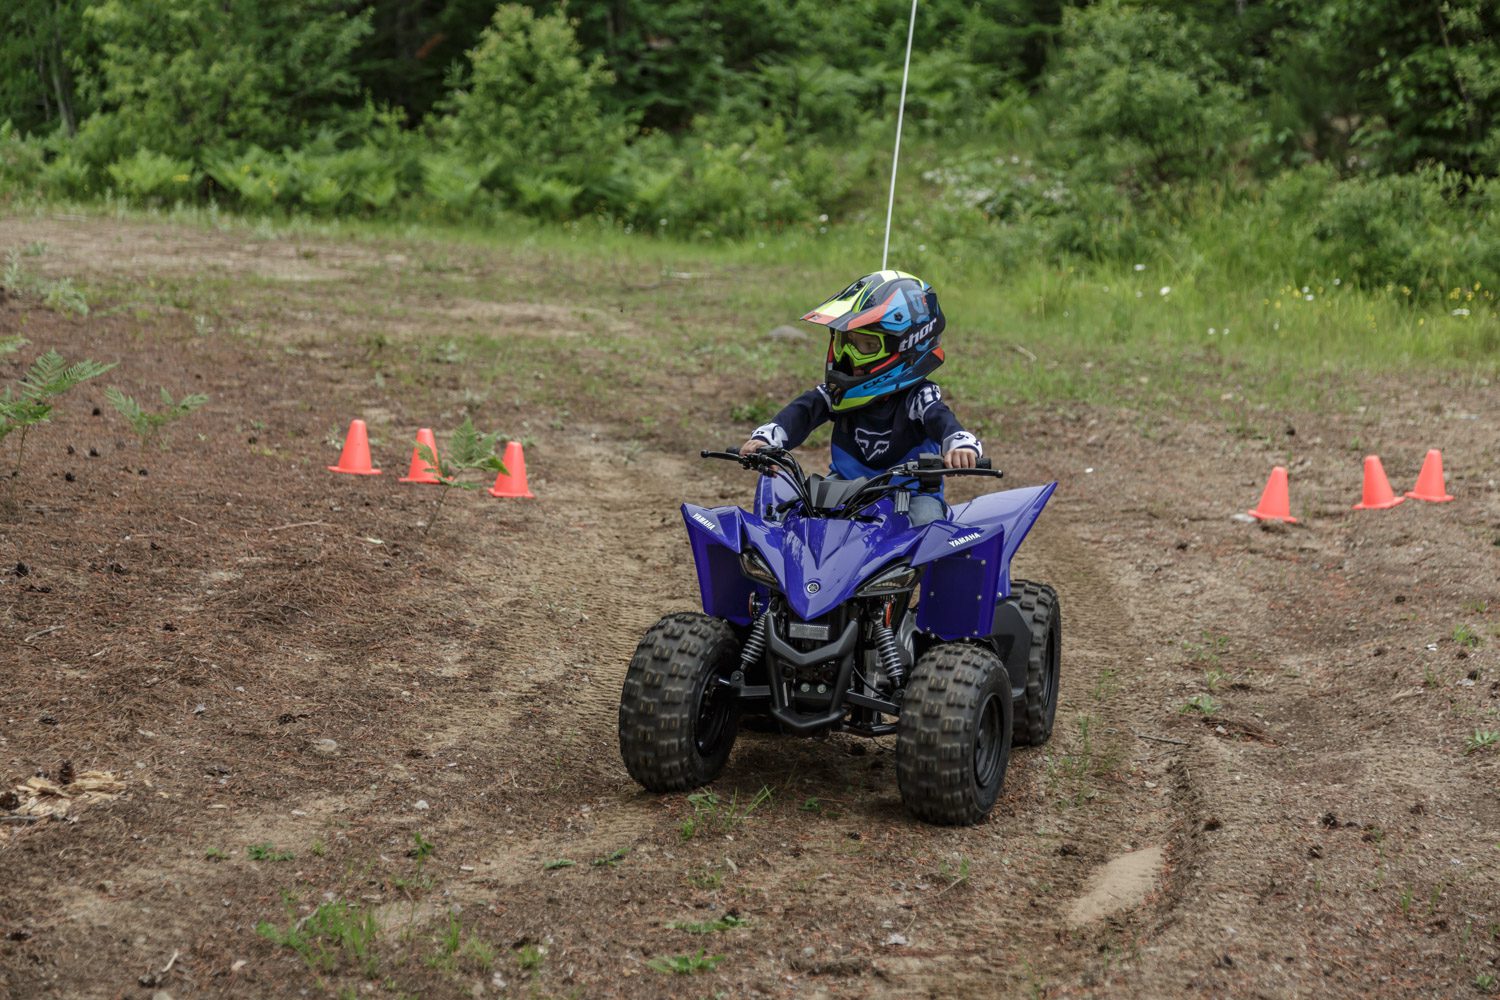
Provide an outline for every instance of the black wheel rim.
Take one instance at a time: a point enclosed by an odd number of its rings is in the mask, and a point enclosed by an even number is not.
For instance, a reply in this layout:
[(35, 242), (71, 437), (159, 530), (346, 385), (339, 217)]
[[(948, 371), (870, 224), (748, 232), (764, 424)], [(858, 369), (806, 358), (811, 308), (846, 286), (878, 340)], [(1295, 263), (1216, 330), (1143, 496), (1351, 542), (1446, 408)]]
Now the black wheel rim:
[(991, 693), (981, 707), (976, 737), (974, 763), (976, 780), (980, 788), (987, 788), (999, 778), (1005, 754), (1002, 707), (998, 695)]
[(694, 732), (695, 747), (700, 755), (706, 757), (712, 756), (723, 742), (729, 727), (733, 696), (728, 686), (720, 683), (717, 676), (712, 674), (706, 678), (699, 700)]
[(1051, 704), (1058, 675), (1059, 657), (1055, 629), (1048, 629), (1046, 643), (1043, 652), (1043, 661), (1044, 665), (1041, 695), (1041, 704), (1045, 706)]

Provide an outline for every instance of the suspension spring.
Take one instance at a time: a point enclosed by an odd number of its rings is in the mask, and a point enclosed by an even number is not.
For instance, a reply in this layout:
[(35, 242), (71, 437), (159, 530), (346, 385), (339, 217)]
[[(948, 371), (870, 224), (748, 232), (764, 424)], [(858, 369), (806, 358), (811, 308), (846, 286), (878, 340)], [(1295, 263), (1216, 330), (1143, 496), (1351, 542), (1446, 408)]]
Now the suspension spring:
[(905, 671), (897, 638), (890, 626), (883, 621), (878, 621), (874, 630), (877, 654), (881, 667), (889, 678), (893, 687), (899, 686), (903, 680)]
[(760, 664), (767, 645), (767, 630), (770, 624), (768, 611), (762, 611), (753, 624), (742, 649), (741, 660), (741, 670), (747, 673)]

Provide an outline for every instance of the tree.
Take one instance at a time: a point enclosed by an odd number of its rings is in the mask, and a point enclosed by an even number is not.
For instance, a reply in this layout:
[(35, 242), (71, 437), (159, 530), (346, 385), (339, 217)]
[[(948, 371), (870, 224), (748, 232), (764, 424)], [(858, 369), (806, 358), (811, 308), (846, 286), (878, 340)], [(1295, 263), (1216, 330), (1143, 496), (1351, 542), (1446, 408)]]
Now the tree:
[(82, 30), (84, 0), (10, 0), (0, 14), (0, 122), (8, 119), (25, 132), (47, 131), (60, 126), (66, 135), (73, 136), (79, 117), (79, 100), (74, 69), (82, 62), (86, 45)]
[(101, 163), (140, 148), (189, 160), (205, 149), (253, 144), (271, 147), (302, 145), (321, 127), (337, 126), (362, 96), (349, 66), (350, 54), (369, 30), (368, 12), (346, 15), (344, 5), (328, 0), (306, 3), (295, 0), (106, 0), (87, 9), (86, 22), (100, 45), (100, 114), (88, 124), (90, 156)]

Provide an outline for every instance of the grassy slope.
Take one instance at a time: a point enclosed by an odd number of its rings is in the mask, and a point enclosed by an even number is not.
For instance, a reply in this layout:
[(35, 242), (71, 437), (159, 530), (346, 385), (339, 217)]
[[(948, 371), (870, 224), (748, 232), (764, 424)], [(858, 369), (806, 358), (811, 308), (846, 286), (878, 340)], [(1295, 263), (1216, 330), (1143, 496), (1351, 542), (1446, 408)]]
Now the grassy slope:
[[(897, 227), (890, 265), (917, 272), (937, 286), (949, 321), (945, 342), (950, 361), (938, 377), (982, 425), (1008, 408), (1085, 401), (1152, 409), (1224, 410), (1234, 423), (1248, 410), (1357, 405), (1354, 375), (1411, 369), (1485, 384), (1500, 372), (1500, 312), (1479, 275), (1456, 282), (1441, 303), (1415, 303), (1402, 288), (1359, 289), (1335, 275), (1288, 275), (1278, 281), (1247, 279), (1214, 246), (1215, 227), (1244, 226), (1245, 218), (1197, 219), (1188, 226), (1183, 258), (1116, 266), (1031, 264), (1018, 270), (1001, 269), (966, 247), (910, 246)], [(193, 208), (163, 213), (202, 226), (243, 228), (250, 236), (305, 232), (378, 247), (411, 242), (426, 249), (420, 274), (400, 273), (392, 278), (456, 296), (473, 295), (473, 288), (448, 277), (467, 248), (482, 248), (518, 263), (510, 294), (520, 301), (572, 302), (585, 307), (628, 302), (631, 322), (647, 326), (660, 350), (646, 360), (615, 349), (603, 318), (581, 347), (601, 383), (630, 378), (643, 361), (658, 370), (690, 378), (706, 368), (744, 373), (745, 395), (736, 408), (736, 420), (764, 420), (788, 385), (817, 379), (812, 350), (789, 351), (765, 340), (765, 331), (795, 318), (857, 274), (878, 267), (878, 223), (773, 234), (732, 244), (685, 243), (632, 235), (589, 222), (549, 228), (521, 219), (500, 231), (376, 221), (247, 220)], [(551, 363), (544, 345), (464, 337), (466, 355), (499, 367)], [(186, 308), (207, 309), (237, 281), (198, 277), (189, 289), (155, 288), (153, 296)], [(1276, 234), (1257, 236), (1263, 272), (1275, 273)], [(140, 218), (153, 214), (112, 207), (70, 209)], [(143, 294), (141, 289), (99, 289), (127, 301)], [(1242, 254), (1248, 241), (1242, 236), (1232, 241)]]

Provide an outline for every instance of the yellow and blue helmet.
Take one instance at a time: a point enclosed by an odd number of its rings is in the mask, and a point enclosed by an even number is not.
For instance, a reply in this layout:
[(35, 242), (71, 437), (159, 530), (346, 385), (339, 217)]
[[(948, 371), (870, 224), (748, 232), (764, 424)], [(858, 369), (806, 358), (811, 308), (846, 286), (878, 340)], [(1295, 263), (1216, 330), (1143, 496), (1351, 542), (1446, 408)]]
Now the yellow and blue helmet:
[(945, 360), (939, 339), (946, 323), (931, 285), (914, 275), (894, 270), (883, 270), (863, 276), (801, 318), (829, 328), (831, 336), (825, 371), (825, 387), (835, 412), (850, 411), (923, 380)]

